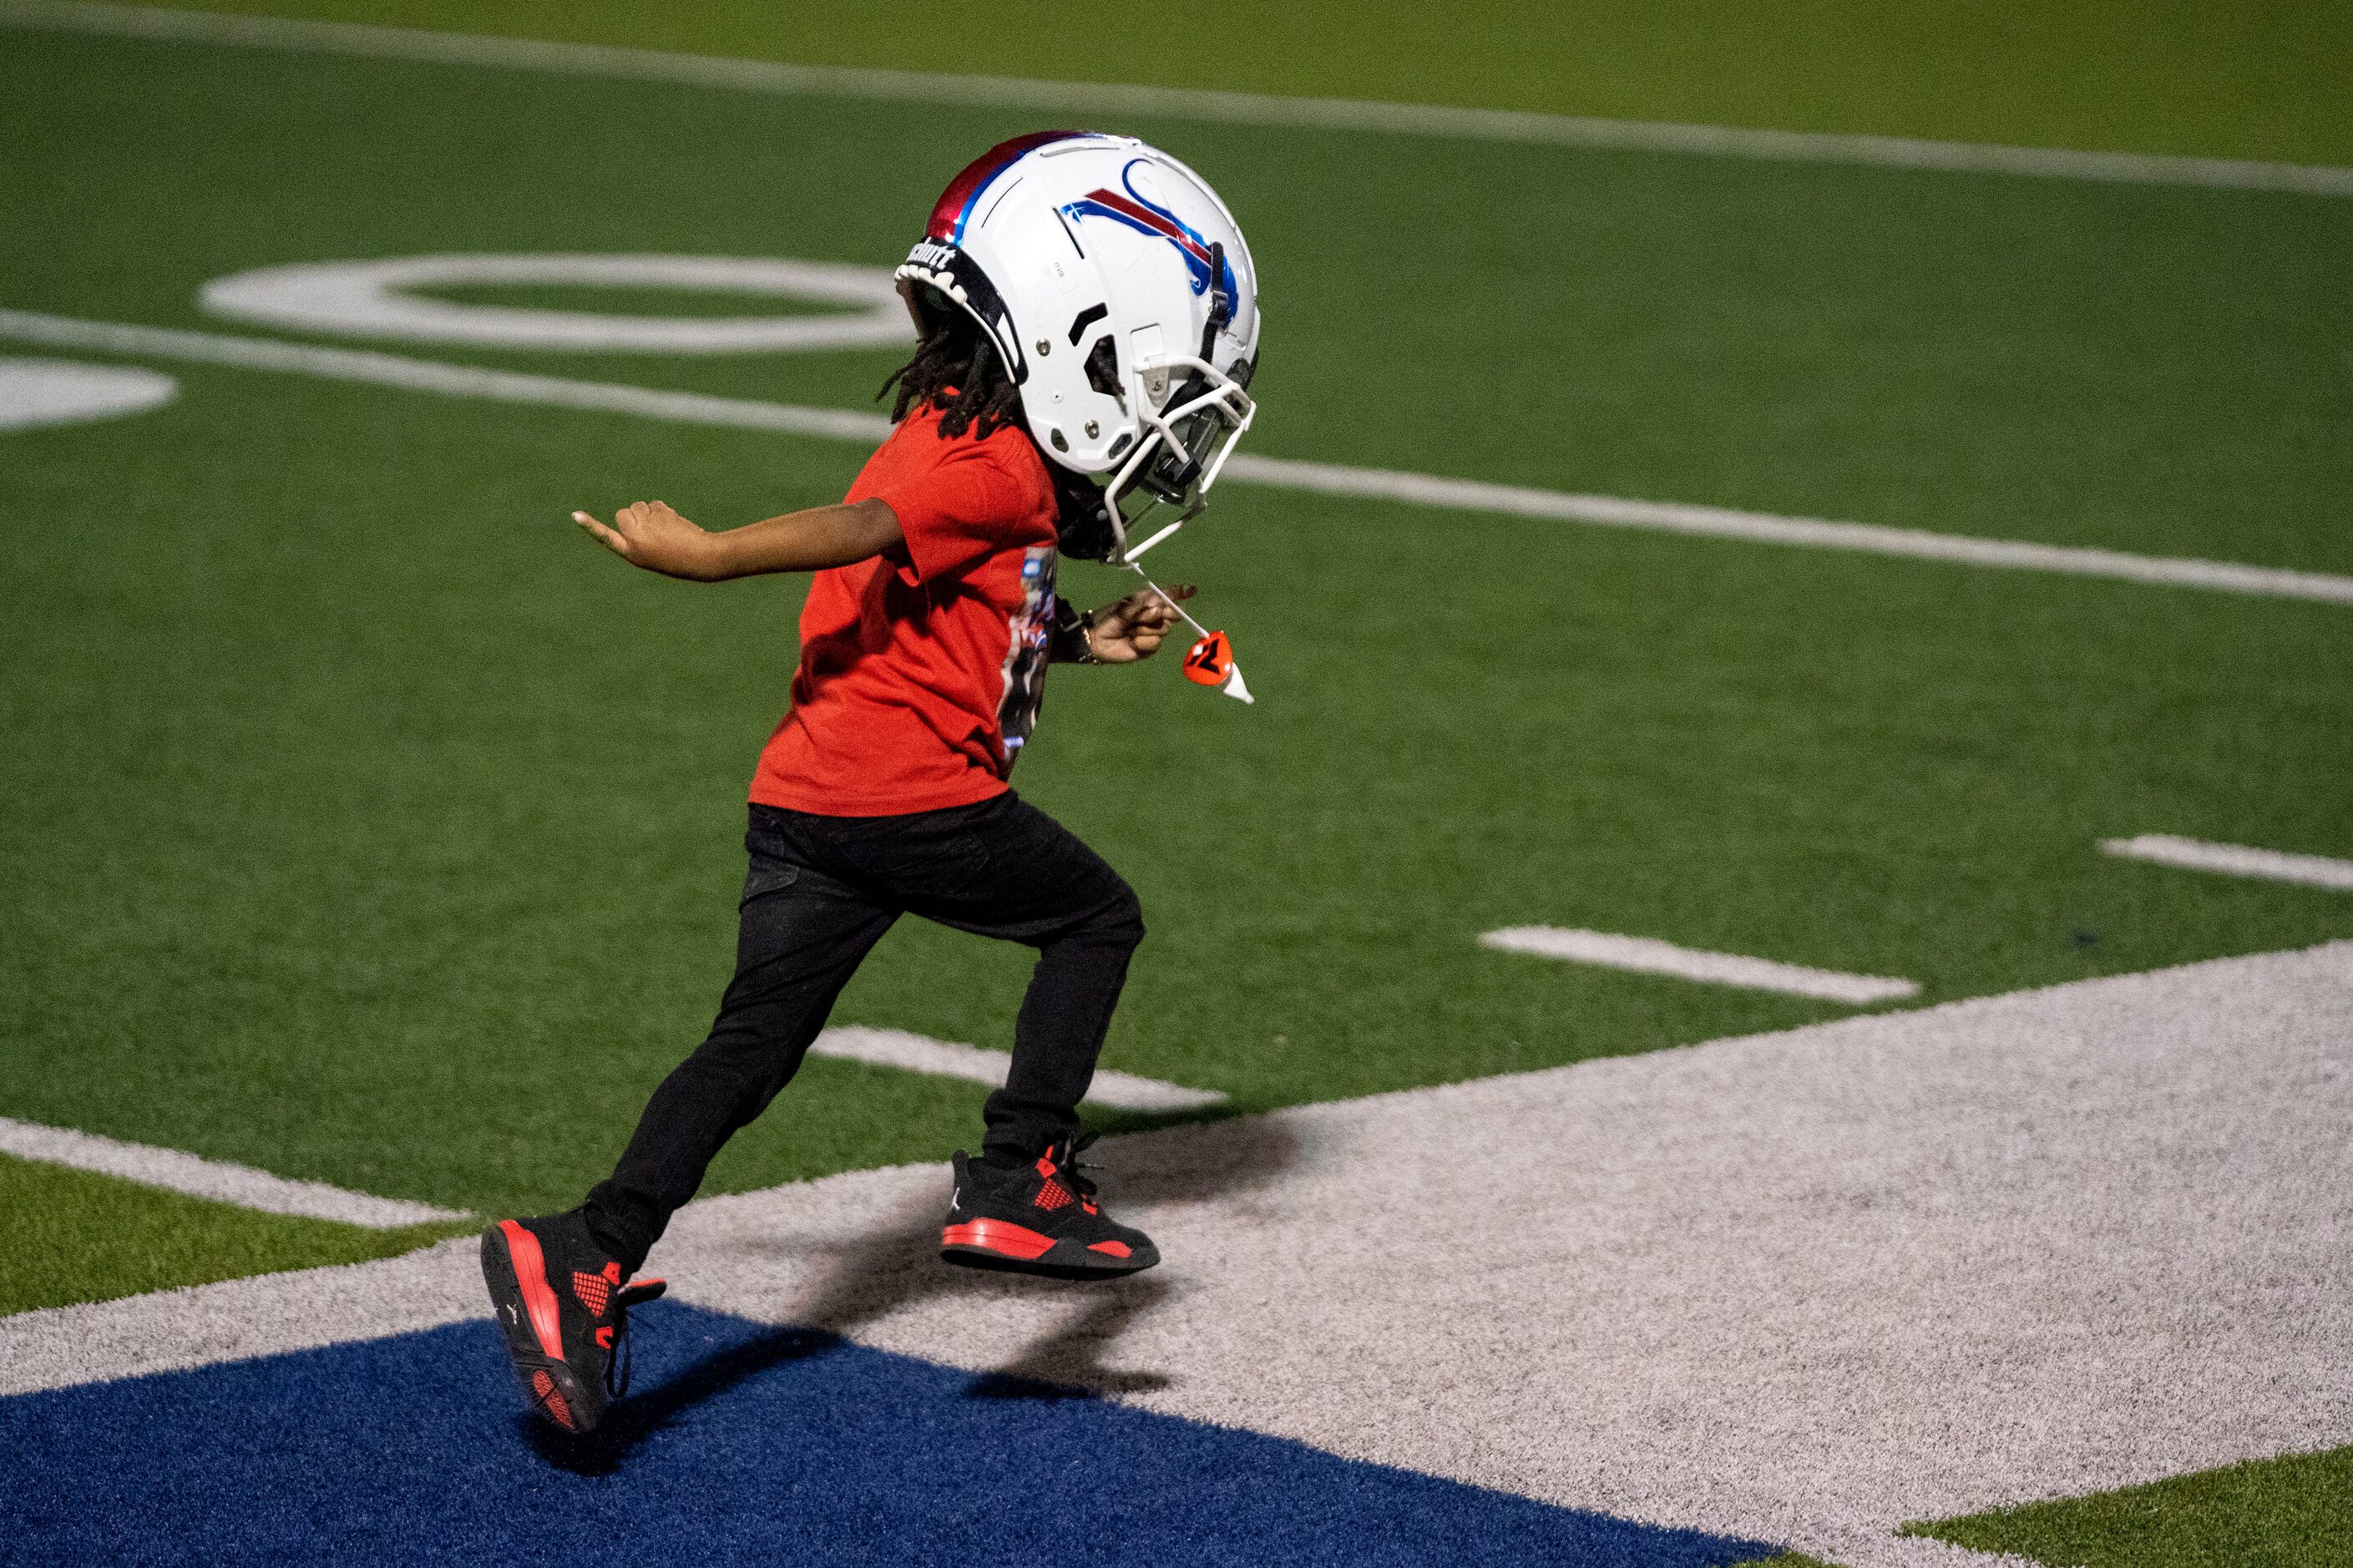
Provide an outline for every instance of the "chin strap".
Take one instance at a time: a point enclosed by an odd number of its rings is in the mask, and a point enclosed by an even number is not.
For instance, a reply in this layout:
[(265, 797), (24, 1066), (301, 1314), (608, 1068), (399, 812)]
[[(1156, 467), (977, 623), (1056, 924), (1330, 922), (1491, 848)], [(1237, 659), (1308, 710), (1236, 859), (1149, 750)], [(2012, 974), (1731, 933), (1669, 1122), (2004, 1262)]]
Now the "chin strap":
[(1222, 242), (1213, 241), (1210, 247), (1209, 274), (1210, 305), (1198, 359), (1212, 363), (1216, 335), (1232, 321), (1234, 303), (1222, 286), (1225, 268)]

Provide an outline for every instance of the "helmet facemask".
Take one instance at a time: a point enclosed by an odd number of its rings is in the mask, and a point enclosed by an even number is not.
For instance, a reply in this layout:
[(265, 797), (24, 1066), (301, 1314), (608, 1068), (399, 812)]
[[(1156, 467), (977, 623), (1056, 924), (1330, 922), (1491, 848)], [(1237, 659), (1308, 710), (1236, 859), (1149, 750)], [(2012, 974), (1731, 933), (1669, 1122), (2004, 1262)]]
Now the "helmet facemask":
[[(1116, 542), (1110, 558), (1115, 564), (1132, 561), (1198, 515), (1232, 449), (1254, 418), (1255, 405), (1247, 390), (1255, 367), (1249, 359), (1237, 360), (1231, 372), (1219, 370), (1212, 361), (1218, 335), (1231, 321), (1234, 305), (1222, 288), (1215, 288), (1198, 353), (1147, 355), (1130, 369), (1145, 437), (1105, 483)], [(1140, 542), (1130, 542), (1151, 512), (1163, 504), (1180, 509), (1177, 517)], [(1208, 275), (1214, 279), (1224, 276), (1222, 246), (1212, 245)]]

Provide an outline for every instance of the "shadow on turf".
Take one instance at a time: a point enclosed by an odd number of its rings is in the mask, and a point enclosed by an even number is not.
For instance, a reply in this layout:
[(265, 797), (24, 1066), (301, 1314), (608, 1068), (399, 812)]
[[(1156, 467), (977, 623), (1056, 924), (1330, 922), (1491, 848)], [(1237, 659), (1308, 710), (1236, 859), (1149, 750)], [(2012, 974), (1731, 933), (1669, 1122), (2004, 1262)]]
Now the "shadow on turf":
[[(561, 1432), (536, 1415), (518, 1415), (516, 1426), (528, 1443), (550, 1466), (586, 1477), (612, 1474), (642, 1441), (681, 1415), (761, 1373), (841, 1348), (846, 1342), (837, 1335), (798, 1327), (780, 1328), (704, 1358), (658, 1385), (633, 1392), (615, 1404), (597, 1431), (582, 1436)], [(634, 1312), (632, 1332), (659, 1331), (663, 1310), (657, 1306)]]
[[(983, 1300), (1061, 1294), (1074, 1309), (1005, 1367), (979, 1378), (969, 1392), (976, 1397), (1068, 1397), (1072, 1390), (1116, 1394), (1146, 1392), (1169, 1385), (1169, 1376), (1148, 1369), (1117, 1369), (1105, 1363), (1127, 1327), (1181, 1286), (1183, 1258), (1150, 1272), (1107, 1281), (1069, 1282), (945, 1268), (938, 1258), (939, 1205), (927, 1199), (901, 1215), (897, 1222), (839, 1253), (824, 1284), (794, 1315), (803, 1322), (844, 1335), (917, 1302), (936, 1298)], [(1118, 1207), (1242, 1202), (1282, 1177), (1302, 1154), (1296, 1133), (1285, 1124), (1242, 1119), (1197, 1124), (1100, 1145), (1107, 1204)]]
[[(976, 1376), (965, 1390), (967, 1398), (1048, 1403), (1166, 1388), (1174, 1379), (1155, 1370), (1113, 1368), (1105, 1360), (1129, 1326), (1179, 1288), (1181, 1275), (1156, 1270), (1109, 1281), (1063, 1281), (950, 1268), (938, 1253), (939, 1202), (929, 1199), (836, 1254), (833, 1266), (812, 1298), (793, 1314), (801, 1321), (713, 1354), (616, 1403), (598, 1432), (582, 1438), (558, 1432), (535, 1416), (518, 1416), (527, 1441), (549, 1465), (582, 1475), (612, 1474), (644, 1439), (687, 1411), (760, 1374), (847, 1346), (854, 1329), (930, 1298), (1062, 1297), (1077, 1308), (1002, 1367)], [(1293, 1129), (1246, 1118), (1200, 1124), (1103, 1146), (1107, 1199), (1117, 1205), (1153, 1205), (1247, 1201), (1282, 1176), (1303, 1152)], [(659, 1305), (635, 1314), (636, 1331), (659, 1331)]]

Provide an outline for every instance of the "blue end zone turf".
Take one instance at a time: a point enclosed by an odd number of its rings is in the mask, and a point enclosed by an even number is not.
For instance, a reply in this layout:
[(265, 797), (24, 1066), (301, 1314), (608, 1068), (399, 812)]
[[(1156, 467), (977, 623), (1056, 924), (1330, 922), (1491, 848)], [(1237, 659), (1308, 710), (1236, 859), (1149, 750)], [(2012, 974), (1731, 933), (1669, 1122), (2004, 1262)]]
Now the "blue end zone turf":
[(552, 1563), (965, 1565), (1012, 1563), (1479, 1564), (1725, 1565), (1769, 1553), (1765, 1544), (1650, 1527), (1328, 1455), (1291, 1441), (1153, 1415), (1050, 1385), (966, 1373), (801, 1330), (774, 1329), (673, 1302), (635, 1314), (638, 1386), (592, 1447), (564, 1444), (532, 1423), (494, 1330), (486, 1321), (408, 1336), (0, 1401), (0, 1444), (9, 1479), (0, 1490), (0, 1556), (13, 1562)]

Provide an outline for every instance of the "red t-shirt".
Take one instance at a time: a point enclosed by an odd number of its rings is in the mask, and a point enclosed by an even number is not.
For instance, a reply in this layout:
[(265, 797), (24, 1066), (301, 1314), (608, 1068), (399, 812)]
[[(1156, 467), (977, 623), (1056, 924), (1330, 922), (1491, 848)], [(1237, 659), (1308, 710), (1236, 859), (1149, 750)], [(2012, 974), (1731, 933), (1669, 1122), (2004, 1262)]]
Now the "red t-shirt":
[(910, 413), (865, 466), (845, 500), (882, 499), (898, 516), (905, 542), (874, 559), (815, 573), (799, 626), (801, 651), (788, 710), (764, 747), (750, 790), (752, 801), (822, 816), (889, 816), (972, 804), (999, 794), (1036, 718), (1054, 611), (1057, 500), (1042, 458), (1018, 426), (1001, 426), (986, 439), (940, 437), (936, 411)]

